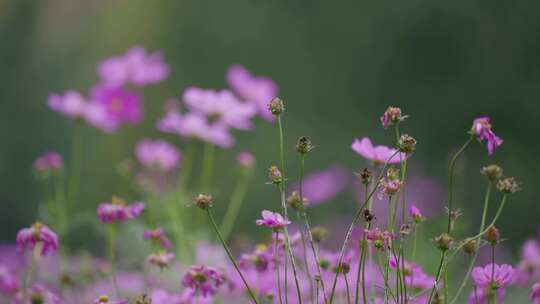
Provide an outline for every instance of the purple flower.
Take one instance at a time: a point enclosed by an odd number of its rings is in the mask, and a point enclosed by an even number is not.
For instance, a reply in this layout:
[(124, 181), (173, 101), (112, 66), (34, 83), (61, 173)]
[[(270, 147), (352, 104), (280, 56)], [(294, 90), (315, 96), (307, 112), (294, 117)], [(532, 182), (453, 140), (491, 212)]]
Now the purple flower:
[(91, 103), (96, 103), (105, 107), (107, 119), (109, 119), (112, 126), (119, 127), (122, 123), (137, 124), (141, 122), (143, 118), (143, 108), (140, 96), (134, 92), (118, 87), (97, 86), (92, 89), (91, 96)]
[(257, 106), (259, 115), (268, 121), (274, 121), (274, 116), (267, 109), (268, 104), (272, 99), (278, 95), (278, 87), (272, 79), (265, 77), (252, 75), (246, 68), (240, 65), (233, 65), (226, 71), (226, 78), (227, 82), (234, 92), (243, 99), (256, 104)]
[(53, 151), (49, 151), (38, 157), (34, 162), (34, 169), (39, 172), (49, 171), (53, 171), (61, 169), (63, 166), (63, 160), (61, 155), (57, 152)]
[(131, 205), (127, 206), (121, 198), (113, 197), (112, 203), (104, 202), (99, 205), (97, 211), (98, 216), (101, 222), (106, 224), (116, 222), (121, 222), (138, 217), (142, 212), (145, 208), (144, 203), (140, 202), (135, 202)]
[(170, 171), (178, 167), (181, 155), (178, 149), (174, 146), (163, 140), (142, 139), (136, 146), (135, 154), (138, 160), (142, 165), (151, 169), (155, 169), (165, 171)]
[(372, 242), (375, 248), (376, 248), (382, 252), (383, 252), (390, 247), (391, 242), (393, 238), (394, 237), (392, 233), (388, 231), (381, 231), (378, 227), (363, 231), (366, 233), (366, 239)]
[(167, 78), (169, 74), (169, 66), (164, 62), (161, 52), (148, 53), (143, 47), (135, 47), (130, 49), (127, 53), (121, 56), (115, 56), (104, 60), (98, 65), (97, 72), (104, 84), (108, 86), (118, 87), (130, 84), (138, 86), (143, 86), (160, 82)]
[(52, 252), (54, 252), (58, 249), (59, 245), (58, 238), (56, 234), (50, 228), (39, 222), (37, 222), (30, 227), (21, 229), (17, 234), (16, 240), (18, 249), (23, 251), (27, 246), (31, 251), (37, 244), (41, 244), (41, 250), (40, 255), (45, 256)]
[(155, 265), (162, 269), (167, 267), (170, 263), (175, 257), (175, 254), (170, 252), (162, 251), (162, 252), (155, 254), (150, 255), (147, 260), (150, 264)]
[(7, 266), (0, 264), (0, 292), (7, 295), (15, 295), (18, 291), (20, 287), (19, 280), (16, 275), (16, 274), (11, 271)]
[(62, 302), (60, 298), (53, 292), (48, 289), (44, 286), (40, 284), (34, 284), (28, 291), (28, 296), (31, 300), (27, 302), (24, 299), (22, 292), (19, 292), (16, 296), (16, 300), (14, 303), (28, 303), (28, 304), (32, 303), (53, 304), (61, 304)]
[[(316, 204), (326, 202), (332, 199), (343, 191), (349, 184), (350, 175), (346, 169), (339, 165), (335, 165), (325, 170), (315, 171), (306, 175), (303, 181), (303, 197), (307, 199), (312, 204)], [(298, 184), (291, 187), (296, 192), (299, 188)]]
[(531, 239), (526, 241), (522, 246), (521, 251), (521, 260), (516, 270), (517, 272), (517, 276), (516, 281), (521, 285), (528, 285), (532, 280), (536, 280), (540, 278), (540, 244), (537, 240)]
[(240, 267), (245, 269), (249, 269), (253, 266), (258, 272), (264, 272), (270, 269), (273, 269), (272, 263), (274, 258), (270, 248), (265, 245), (260, 245), (255, 248), (254, 253), (248, 254), (242, 254), (239, 260)]
[(92, 302), (95, 304), (127, 304), (130, 303), (126, 300), (110, 300), (108, 296), (104, 295), (103, 295)]
[(540, 283), (536, 283), (532, 286), (530, 296), (531, 304), (540, 304)]
[(238, 165), (243, 168), (248, 169), (252, 168), (254, 166), (255, 160), (254, 156), (250, 152), (244, 151), (237, 154), (236, 160)]
[(68, 117), (73, 118), (83, 118), (85, 110), (86, 102), (84, 98), (79, 92), (70, 90), (65, 92), (63, 96), (62, 95), (54, 94), (49, 95), (48, 100), (48, 105), (52, 110), (60, 113)]
[(225, 275), (217, 269), (209, 266), (199, 265), (193, 265), (187, 273), (183, 276), (182, 284), (184, 287), (192, 289), (198, 293), (200, 292), (203, 297), (214, 295), (219, 287), (226, 281)]
[(283, 228), (292, 223), (287, 219), (283, 218), (283, 216), (278, 213), (275, 213), (267, 210), (263, 210), (262, 213), (262, 219), (258, 219), (256, 222), (257, 225), (262, 226), (262, 225), (266, 226), (276, 232), (281, 231)]
[(150, 240), (158, 244), (162, 247), (166, 249), (171, 249), (172, 245), (171, 241), (167, 238), (162, 228), (156, 228), (158, 229), (150, 230), (145, 230), (143, 233), (143, 238), (146, 240)]
[(256, 114), (257, 109), (254, 104), (239, 101), (233, 93), (227, 90), (215, 91), (215, 90), (190, 87), (185, 90), (182, 97), (184, 102), (190, 111), (198, 112), (206, 115), (211, 122), (221, 124), (233, 128), (247, 130), (252, 128), (251, 120)]
[(409, 209), (410, 216), (411, 216), (413, 220), (416, 224), (420, 223), (423, 219), (423, 216), (419, 208), (418, 209), (416, 205), (411, 205)]
[[(497, 289), (504, 288), (513, 282), (514, 276), (514, 269), (509, 265), (505, 264), (501, 265), (493, 264), (489, 264), (483, 267), (475, 267), (472, 272), (471, 275), (476, 285), (484, 287), (488, 286)], [(492, 273), (493, 275), (493, 282), (492, 279)]]
[(503, 144), (503, 140), (495, 135), (491, 128), (490, 119), (489, 117), (481, 117), (474, 119), (472, 130), (477, 137), (481, 141), (486, 141), (487, 145), (488, 155), (492, 154), (496, 148)]
[(359, 154), (363, 157), (374, 162), (376, 164), (384, 164), (388, 159), (388, 163), (391, 164), (399, 163), (407, 157), (406, 154), (398, 152), (396, 155), (397, 150), (389, 147), (380, 145), (378, 146), (374, 146), (371, 141), (368, 137), (365, 137), (361, 139), (354, 139), (352, 146), (352, 150)]

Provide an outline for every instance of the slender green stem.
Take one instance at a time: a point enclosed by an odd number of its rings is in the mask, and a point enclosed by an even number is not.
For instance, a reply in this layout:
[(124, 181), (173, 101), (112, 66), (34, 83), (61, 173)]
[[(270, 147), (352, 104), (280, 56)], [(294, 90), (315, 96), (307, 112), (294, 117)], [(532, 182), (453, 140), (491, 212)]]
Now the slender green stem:
[(228, 246), (222, 236), (219, 230), (211, 212), (210, 209), (206, 209), (206, 212), (214, 230), (215, 230), (217, 236), (225, 250), (231, 262), (235, 268), (242, 280), (246, 288), (251, 299), (257, 304), (258, 304), (257, 298), (255, 296), (248, 284), (244, 276), (240, 270), (235, 259), (230, 250)]
[(204, 145), (202, 169), (201, 180), (201, 193), (208, 193), (211, 183), (212, 175), (213, 171), (213, 167), (215, 152), (215, 145), (209, 143), (205, 143)]
[[(357, 210), (349, 227), (341, 248), (340, 254), (338, 260), (338, 268), (340, 264), (341, 266), (342, 260), (344, 255), (349, 241), (352, 235), (352, 232), (358, 221), (359, 220), (363, 210), (375, 192), (380, 182), (382, 175), (386, 169), (388, 165), (388, 161), (394, 157), (399, 151), (396, 151), (386, 160), (380, 172), (377, 177), (375, 185), (358, 210)], [(329, 304), (332, 304), (336, 286), (339, 273), (337, 272), (334, 276), (330, 297)]]
[[(478, 255), (478, 250), (476, 250), (473, 256), (470, 261), (468, 266), (467, 271), (463, 279), (463, 280), (454, 296), (454, 297), (450, 303), (452, 304), (456, 302), (460, 295), (463, 290), (467, 284), (470, 276), (470, 274), (473, 268)], [(488, 184), (484, 200), (484, 204), (479, 232), (480, 233), (484, 230), (487, 217), (487, 213), (489, 205), (490, 197), (492, 189), (492, 183), (488, 181)]]
[(121, 294), (120, 289), (118, 285), (116, 274), (115, 254), (116, 228), (115, 224), (113, 223), (108, 225), (108, 254), (110, 266), (110, 271), (111, 279), (117, 298), (121, 298)]
[(274, 254), (275, 264), (276, 276), (277, 288), (278, 292), (279, 302), (281, 304), (283, 303), (282, 297), (281, 284), (280, 272), (279, 253), (278, 249), (279, 237), (279, 232), (275, 232), (275, 237)]
[(183, 192), (186, 188), (192, 171), (194, 159), (195, 158), (196, 146), (195, 144), (191, 143), (186, 148), (183, 152), (182, 159), (182, 165), (178, 180), (177, 189), (178, 190)]
[(70, 206), (74, 206), (77, 202), (80, 182), (81, 177), (82, 155), (83, 151), (82, 126), (83, 128), (82, 121), (77, 121), (75, 125), (72, 139), (71, 156), (71, 160), (70, 164), (71, 168), (71, 173), (69, 177), (69, 181), (68, 202)]
[(30, 252), (30, 257), (31, 259), (29, 268), (28, 268), (23, 281), (22, 292), (23, 290), (23, 299), (27, 299), (26, 298), (28, 294), (28, 290), (30, 287), (31, 283), (33, 279), (35, 269), (37, 265), (36, 256), (36, 247), (34, 247)]
[[(360, 259), (357, 272), (357, 276), (355, 296), (355, 304), (359, 304), (359, 300), (360, 298), (359, 294), (360, 284), (362, 288), (363, 303), (367, 303), (367, 298), (365, 284), (365, 269), (366, 251), (366, 246), (367, 242), (365, 233), (364, 233), (361, 241), (360, 250)], [(365, 197), (366, 199), (369, 191), (369, 184), (365, 184)], [(364, 227), (366, 231), (370, 229), (370, 222), (366, 222)]]
[(223, 231), (223, 236), (225, 240), (228, 240), (233, 227), (243, 202), (248, 189), (249, 182), (252, 175), (251, 169), (246, 169), (242, 168), (240, 174), (239, 178), (234, 190), (219, 230)]
[[(307, 247), (303, 229), (300, 226), (300, 233), (301, 239), (304, 264), (305, 271), (309, 281), (310, 291), (311, 303), (314, 303), (315, 300), (314, 295), (314, 288), (313, 283), (314, 281), (310, 270), (307, 253)], [(299, 209), (297, 212), (297, 220), (300, 224), (301, 221), (301, 217)]]
[(435, 282), (430, 294), (429, 301), (428, 299), (428, 304), (431, 304), (433, 297), (435, 294), (436, 289), (438, 289), (438, 286), (440, 278), (441, 272), (446, 256), (446, 251), (442, 251), (441, 256), (441, 257), (438, 268), (436, 274), (435, 278)]
[(351, 304), (350, 288), (349, 285), (348, 279), (346, 274), (344, 272), (343, 275), (346, 287), (347, 304)]
[(65, 202), (65, 194), (64, 183), (61, 174), (54, 174), (54, 187), (56, 207), (56, 213), (58, 229), (59, 234), (62, 236), (64, 235), (68, 226), (68, 219), (67, 210)]

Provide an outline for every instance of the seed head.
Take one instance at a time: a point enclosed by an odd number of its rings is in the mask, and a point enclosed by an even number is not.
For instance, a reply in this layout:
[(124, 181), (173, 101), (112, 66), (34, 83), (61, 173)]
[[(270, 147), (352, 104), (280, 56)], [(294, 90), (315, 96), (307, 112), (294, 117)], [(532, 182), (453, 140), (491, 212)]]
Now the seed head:
[(280, 98), (276, 97), (273, 99), (272, 99), (268, 105), (268, 108), (273, 115), (278, 116), (285, 110), (284, 103)]
[(201, 209), (206, 210), (212, 207), (213, 207), (213, 197), (210, 195), (203, 194), (199, 194), (198, 196), (193, 199), (194, 202), (197, 207)]
[(282, 175), (282, 174), (278, 168), (277, 166), (270, 166), (272, 167), (268, 168), (268, 179), (270, 183), (275, 184), (281, 184), (283, 180)]
[(301, 198), (298, 192), (297, 191), (293, 191), (286, 201), (289, 206), (294, 209), (300, 209), (305, 205), (306, 201), (306, 199), (305, 198)]
[(399, 151), (405, 153), (410, 153), (414, 152), (416, 147), (417, 141), (413, 137), (406, 134), (403, 134), (399, 139), (398, 144)]
[(372, 177), (372, 172), (366, 168), (364, 168), (361, 173), (358, 174), (359, 177), (362, 184), (367, 185), (371, 183)]
[(380, 118), (381, 123), (384, 128), (388, 128), (389, 125), (397, 123), (403, 121), (406, 117), (407, 116), (402, 116), (402, 112), (400, 108), (391, 106), (390, 105)]
[(472, 240), (467, 240), (463, 245), (463, 250), (466, 254), (471, 255), (473, 255), (478, 249), (478, 243), (476, 240), (470, 239)]
[(498, 190), (505, 194), (509, 194), (514, 193), (521, 190), (520, 185), (515, 179), (514, 177), (508, 177), (498, 181), (497, 186)]
[(493, 246), (494, 246), (499, 242), (500, 238), (500, 231), (493, 225), (491, 225), (487, 230), (485, 235), (484, 236), (485, 240), (491, 244)]
[(491, 182), (494, 182), (501, 178), (503, 174), (503, 169), (497, 165), (493, 164), (492, 164), (482, 168), (480, 171), (482, 175), (486, 176)]
[(296, 148), (297, 152), (301, 154), (302, 155), (306, 154), (311, 151), (314, 147), (312, 144), (311, 140), (309, 137), (305, 136), (300, 136), (297, 141)]
[(442, 251), (447, 251), (453, 244), (454, 240), (449, 234), (445, 233), (442, 234), (434, 239), (436, 246)]
[(314, 242), (316, 243), (320, 243), (321, 242), (327, 237), (329, 232), (328, 231), (326, 228), (322, 227), (313, 227), (311, 230), (312, 237)]
[(369, 209), (365, 208), (363, 211), (364, 220), (369, 223), (370, 222), (375, 219), (375, 215)]

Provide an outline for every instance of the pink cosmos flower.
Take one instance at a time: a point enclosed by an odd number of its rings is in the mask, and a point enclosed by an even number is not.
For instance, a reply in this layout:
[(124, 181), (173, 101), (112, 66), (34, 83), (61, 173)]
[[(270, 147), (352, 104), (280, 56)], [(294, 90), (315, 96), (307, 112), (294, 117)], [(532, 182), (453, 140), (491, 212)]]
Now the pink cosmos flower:
[(153, 254), (149, 256), (147, 260), (150, 264), (155, 265), (162, 269), (167, 267), (170, 263), (175, 257), (175, 253), (167, 252), (164, 251), (157, 254)]
[(49, 151), (38, 157), (34, 162), (34, 169), (39, 172), (48, 171), (53, 171), (61, 169), (63, 166), (63, 159), (61, 155), (57, 152), (53, 151)]
[(178, 167), (181, 155), (179, 150), (174, 146), (163, 140), (142, 139), (137, 145), (135, 150), (135, 154), (139, 162), (144, 166), (151, 169), (155, 169), (163, 171), (170, 171)]
[(256, 104), (259, 115), (268, 121), (274, 121), (275, 117), (268, 111), (268, 104), (272, 99), (278, 95), (278, 87), (274, 81), (266, 77), (252, 75), (246, 68), (240, 65), (233, 65), (226, 71), (226, 80), (229, 85), (236, 94), (245, 100)]
[(407, 158), (406, 154), (400, 152), (396, 154), (397, 150), (389, 147), (380, 145), (374, 146), (371, 141), (368, 137), (365, 137), (361, 139), (355, 139), (352, 144), (352, 150), (360, 155), (365, 158), (372, 161), (376, 164), (384, 164), (388, 159), (388, 163), (391, 164), (400, 163), (402, 159)]
[(474, 118), (472, 130), (480, 141), (486, 141), (487, 145), (488, 155), (492, 154), (496, 148), (503, 144), (503, 140), (495, 135), (491, 128), (490, 119), (489, 117), (480, 117), (475, 119)]
[(234, 94), (227, 90), (215, 91), (215, 90), (190, 87), (183, 92), (182, 98), (184, 102), (189, 110), (201, 113), (207, 116), (210, 121), (224, 125), (233, 128), (247, 130), (252, 128), (251, 120), (256, 114), (257, 109), (254, 104), (238, 100)]
[(236, 160), (238, 165), (243, 168), (248, 169), (252, 168), (254, 166), (255, 160), (254, 156), (250, 152), (244, 151), (237, 154)]
[(197, 292), (196, 294), (200, 293), (203, 298), (209, 296), (214, 295), (219, 287), (226, 281), (226, 277), (222, 272), (215, 268), (209, 266), (199, 265), (193, 265), (190, 269), (184, 276), (182, 281), (182, 285), (187, 288), (189, 288)]
[(58, 249), (59, 245), (58, 238), (56, 234), (50, 228), (39, 222), (37, 222), (30, 227), (21, 229), (17, 234), (16, 240), (18, 249), (23, 251), (27, 246), (31, 251), (37, 244), (41, 244), (41, 250), (40, 255), (45, 256), (52, 252), (54, 252)]
[(190, 112), (183, 114), (175, 110), (168, 111), (162, 119), (158, 121), (157, 128), (162, 132), (175, 134), (187, 138), (195, 138), (203, 141), (214, 144), (222, 148), (231, 148), (234, 144), (235, 141), (229, 131), (229, 127), (220, 123), (211, 123), (205, 115), (197, 112)]
[(80, 93), (76, 91), (69, 90), (65, 92), (63, 96), (62, 95), (54, 94), (49, 95), (48, 100), (48, 105), (52, 110), (60, 113), (68, 117), (73, 118), (79, 118), (83, 117), (85, 109), (86, 101), (84, 97)]
[(283, 228), (291, 223), (292, 222), (287, 219), (283, 218), (283, 216), (278, 213), (275, 213), (267, 210), (263, 210), (262, 213), (262, 219), (258, 219), (256, 222), (257, 225), (262, 226), (262, 225), (266, 226), (276, 232), (281, 231)]
[[(318, 171), (313, 171), (306, 175), (303, 181), (303, 197), (307, 199), (310, 204), (318, 204), (326, 202), (332, 199), (338, 195), (349, 185), (350, 175), (346, 169), (339, 165), (335, 165), (327, 169)], [(296, 184), (291, 189), (298, 192), (299, 186), (300, 185)]]
[(118, 87), (95, 86), (91, 92), (91, 103), (96, 103), (105, 107), (107, 118), (111, 120), (111, 124), (117, 127), (124, 123), (133, 124), (137, 124), (141, 122), (143, 118), (143, 108), (141, 98), (137, 93)]
[(127, 206), (122, 199), (117, 198), (113, 198), (112, 203), (104, 202), (99, 205), (97, 211), (98, 216), (101, 222), (106, 224), (116, 222), (122, 222), (131, 219), (137, 218), (141, 214), (145, 207), (143, 202), (135, 202), (131, 205)]
[(15, 273), (10, 270), (7, 266), (0, 264), (0, 292), (7, 295), (14, 295), (18, 292), (20, 287), (19, 280)]
[[(498, 289), (504, 288), (513, 282), (514, 276), (514, 269), (509, 265), (505, 264), (501, 265), (493, 264), (488, 264), (483, 267), (475, 267), (472, 272), (471, 275), (476, 285), (484, 287), (487, 286), (492, 286)], [(493, 282), (492, 279), (492, 271), (494, 271), (493, 274)]]
[(167, 237), (164, 232), (162, 228), (156, 228), (158, 229), (150, 230), (145, 230), (143, 233), (143, 238), (146, 240), (150, 240), (158, 244), (162, 247), (166, 249), (170, 249), (172, 247), (172, 243)]
[(536, 283), (532, 286), (530, 296), (531, 304), (540, 304), (540, 283)]
[(104, 60), (98, 65), (97, 72), (104, 84), (108, 86), (118, 87), (130, 84), (137, 86), (143, 86), (160, 82), (167, 78), (170, 72), (169, 66), (164, 61), (161, 52), (148, 53), (143, 47), (135, 47), (128, 50), (126, 54), (119, 56), (115, 56)]

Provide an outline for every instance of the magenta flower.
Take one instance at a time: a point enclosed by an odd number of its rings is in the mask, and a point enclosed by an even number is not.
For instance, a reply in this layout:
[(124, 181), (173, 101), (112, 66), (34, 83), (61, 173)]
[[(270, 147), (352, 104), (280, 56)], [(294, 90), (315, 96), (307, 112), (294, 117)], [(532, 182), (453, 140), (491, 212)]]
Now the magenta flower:
[(419, 208), (416, 207), (416, 205), (411, 205), (409, 209), (410, 216), (411, 216), (413, 220), (416, 224), (420, 223), (423, 219), (423, 216)]
[(388, 163), (391, 164), (399, 163), (407, 157), (406, 154), (399, 152), (396, 155), (397, 150), (389, 147), (380, 145), (374, 146), (371, 141), (368, 137), (365, 137), (361, 139), (355, 139), (352, 144), (352, 150), (360, 155), (365, 158), (372, 161), (376, 164), (384, 164), (388, 159)]
[(540, 283), (536, 283), (532, 286), (531, 290), (530, 297), (531, 304), (540, 304)]
[[(504, 288), (513, 282), (514, 276), (514, 269), (509, 265), (505, 264), (501, 265), (493, 264), (489, 264), (483, 267), (475, 267), (472, 272), (471, 275), (476, 285), (481, 287), (489, 286), (495, 289)], [(493, 274), (493, 282), (492, 279), (492, 271), (494, 271)]]
[(104, 84), (108, 86), (118, 87), (130, 84), (137, 86), (143, 86), (160, 82), (167, 78), (170, 71), (169, 67), (164, 61), (161, 52), (148, 53), (143, 47), (135, 47), (128, 50), (126, 54), (119, 56), (115, 56), (104, 60), (98, 65), (97, 72)]
[(103, 295), (96, 299), (95, 299), (93, 303), (96, 304), (127, 304), (130, 303), (126, 300), (110, 300), (108, 296), (104, 295)]
[(262, 225), (266, 226), (271, 229), (275, 232), (280, 232), (283, 228), (291, 223), (292, 222), (287, 219), (286, 219), (281, 215), (279, 213), (275, 213), (267, 210), (263, 210), (262, 213), (262, 219), (258, 219), (256, 222), (257, 225), (262, 226)]
[[(349, 185), (350, 175), (346, 169), (339, 165), (335, 165), (325, 170), (311, 172), (304, 177), (303, 184), (303, 197), (307, 199), (310, 204), (317, 204), (329, 201), (341, 193)], [(299, 185), (297, 184), (292, 187), (292, 190), (296, 191), (299, 189)]]
[(53, 151), (49, 151), (38, 157), (34, 162), (34, 169), (39, 172), (52, 171), (58, 170), (62, 168), (63, 166), (63, 159), (61, 155), (57, 152)]
[(16, 240), (18, 249), (23, 251), (27, 246), (31, 251), (37, 244), (41, 244), (41, 250), (40, 255), (45, 256), (52, 252), (54, 252), (58, 249), (59, 245), (58, 238), (56, 234), (50, 228), (39, 222), (37, 222), (30, 227), (21, 229), (17, 234)]
[(217, 269), (209, 266), (199, 265), (193, 265), (190, 269), (184, 276), (182, 281), (182, 285), (187, 288), (194, 290), (196, 294), (200, 293), (204, 297), (210, 296), (215, 294), (220, 286), (225, 283), (226, 279), (225, 275)]
[(86, 101), (82, 95), (79, 92), (70, 90), (65, 92), (63, 96), (61, 95), (53, 94), (49, 95), (48, 100), (48, 105), (52, 110), (71, 118), (81, 118), (84, 116)]
[(156, 169), (162, 171), (170, 171), (178, 167), (181, 155), (179, 150), (174, 146), (163, 140), (142, 139), (137, 145), (135, 150), (135, 154), (139, 162), (144, 166), (150, 169)]
[(107, 118), (111, 120), (111, 124), (117, 127), (124, 123), (133, 124), (137, 124), (141, 122), (143, 118), (143, 108), (141, 98), (137, 93), (122, 88), (116, 87), (97, 86), (92, 89), (91, 96), (91, 103), (96, 103), (102, 105), (106, 110)]
[(492, 154), (496, 148), (503, 144), (503, 140), (495, 135), (491, 128), (490, 119), (489, 117), (481, 117), (474, 119), (472, 130), (477, 137), (481, 141), (486, 141), (487, 145), (488, 155)]
[(366, 233), (366, 239), (372, 242), (375, 248), (376, 248), (382, 252), (383, 252), (390, 247), (391, 242), (393, 238), (394, 237), (392, 233), (388, 231), (382, 231), (378, 228), (377, 227), (369, 230), (364, 230), (364, 233)]
[(261, 245), (256, 247), (252, 254), (242, 254), (239, 260), (239, 266), (244, 269), (249, 269), (253, 266), (257, 272), (264, 272), (270, 269), (274, 269), (272, 265), (274, 257), (272, 252), (270, 248), (264, 245)]
[(255, 160), (254, 156), (250, 152), (244, 151), (237, 154), (236, 160), (238, 165), (243, 168), (248, 169), (252, 168), (254, 166)]
[(171, 241), (167, 238), (162, 228), (156, 228), (158, 229), (150, 230), (145, 230), (143, 233), (143, 238), (146, 240), (150, 240), (155, 243), (166, 249), (171, 249), (172, 245)]
[(233, 128), (247, 130), (252, 128), (251, 120), (256, 114), (257, 109), (254, 104), (239, 101), (233, 93), (227, 90), (216, 91), (209, 89), (203, 89), (195, 87), (189, 87), (184, 92), (182, 98), (190, 111), (198, 112), (207, 116), (210, 121)]
[(246, 68), (240, 65), (233, 65), (226, 71), (226, 78), (227, 82), (234, 92), (244, 100), (255, 103), (257, 107), (259, 115), (268, 121), (274, 121), (274, 117), (268, 110), (268, 104), (272, 99), (278, 95), (278, 87), (272, 79), (265, 77), (252, 75)]
[(20, 287), (19, 280), (15, 273), (10, 270), (9, 268), (4, 265), (0, 264), (0, 292), (7, 295), (14, 295), (18, 292)]
[(167, 267), (170, 263), (175, 257), (175, 254), (170, 252), (162, 251), (162, 252), (155, 254), (150, 255), (147, 260), (150, 264), (155, 265), (162, 269)]
[(131, 219), (137, 218), (141, 214), (145, 207), (143, 202), (135, 202), (131, 205), (126, 205), (124, 201), (119, 198), (113, 197), (112, 203), (104, 202), (99, 205), (97, 211), (98, 216), (101, 222), (106, 224), (116, 222), (122, 222)]

